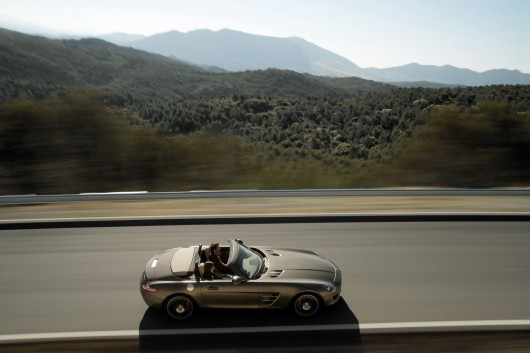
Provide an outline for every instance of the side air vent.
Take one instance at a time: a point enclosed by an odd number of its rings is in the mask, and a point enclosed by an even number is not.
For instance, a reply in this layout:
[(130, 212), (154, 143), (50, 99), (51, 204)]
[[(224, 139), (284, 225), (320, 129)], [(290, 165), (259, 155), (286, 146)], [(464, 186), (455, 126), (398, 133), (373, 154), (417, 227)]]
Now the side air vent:
[(265, 251), (267, 252), (267, 253), (273, 256), (281, 256), (281, 255), (273, 250), (269, 249)]
[(269, 306), (273, 304), (277, 300), (280, 295), (280, 293), (265, 293), (261, 295), (260, 304), (262, 306)]
[(269, 276), (273, 278), (276, 278), (280, 276), (283, 272), (283, 270), (273, 270), (269, 271)]

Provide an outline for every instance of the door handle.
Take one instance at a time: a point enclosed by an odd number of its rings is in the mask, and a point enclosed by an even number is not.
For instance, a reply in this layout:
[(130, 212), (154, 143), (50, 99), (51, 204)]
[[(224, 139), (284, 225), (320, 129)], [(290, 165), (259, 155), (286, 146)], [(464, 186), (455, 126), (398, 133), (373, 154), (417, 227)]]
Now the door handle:
[(216, 286), (210, 285), (206, 287), (208, 288), (206, 289), (211, 290), (218, 290), (218, 287)]

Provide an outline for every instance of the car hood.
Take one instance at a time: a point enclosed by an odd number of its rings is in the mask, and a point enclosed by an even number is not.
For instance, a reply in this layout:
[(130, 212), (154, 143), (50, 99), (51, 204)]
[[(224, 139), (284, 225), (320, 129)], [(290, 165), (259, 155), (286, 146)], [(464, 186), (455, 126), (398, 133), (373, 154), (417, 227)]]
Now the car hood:
[(333, 282), (336, 275), (336, 267), (330, 261), (311, 251), (294, 249), (279, 248), (271, 249), (259, 249), (267, 255), (269, 262), (268, 270), (269, 276), (273, 277), (276, 275), (283, 279), (304, 279), (319, 280)]

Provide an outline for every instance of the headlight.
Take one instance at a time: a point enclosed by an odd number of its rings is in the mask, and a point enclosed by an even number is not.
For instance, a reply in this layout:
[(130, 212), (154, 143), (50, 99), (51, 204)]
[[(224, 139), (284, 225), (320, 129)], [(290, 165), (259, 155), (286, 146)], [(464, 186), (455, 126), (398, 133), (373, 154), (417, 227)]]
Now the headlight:
[(331, 293), (335, 293), (336, 292), (336, 288), (333, 284), (329, 283), (329, 284), (324, 285), (324, 289), (329, 292)]

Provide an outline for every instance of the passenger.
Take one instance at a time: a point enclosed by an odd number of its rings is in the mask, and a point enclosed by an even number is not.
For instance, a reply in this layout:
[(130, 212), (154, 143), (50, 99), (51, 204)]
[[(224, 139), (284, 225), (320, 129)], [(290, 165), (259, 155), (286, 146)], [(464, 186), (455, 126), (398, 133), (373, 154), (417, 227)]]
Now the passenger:
[(219, 243), (213, 243), (210, 245), (208, 257), (209, 261), (213, 262), (214, 265), (216, 269), (222, 273), (229, 274), (230, 272), (229, 268), (228, 268), (227, 264), (223, 263), (222, 259), (221, 258), (221, 253), (219, 245)]
[(214, 270), (214, 266), (213, 262), (209, 261), (206, 261), (204, 265), (204, 272), (202, 278), (206, 280), (213, 280), (214, 278), (214, 273), (213, 275)]

